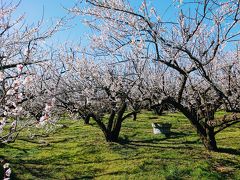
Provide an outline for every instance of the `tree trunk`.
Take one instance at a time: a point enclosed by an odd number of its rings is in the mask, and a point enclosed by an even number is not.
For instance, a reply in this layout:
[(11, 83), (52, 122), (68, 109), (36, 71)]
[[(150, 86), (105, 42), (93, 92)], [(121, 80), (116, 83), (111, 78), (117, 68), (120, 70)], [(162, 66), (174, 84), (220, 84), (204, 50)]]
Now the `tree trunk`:
[(137, 117), (137, 113), (136, 111), (133, 115), (133, 121), (136, 121)]
[(165, 106), (160, 106), (157, 110), (157, 115), (159, 115), (159, 116), (163, 115), (164, 107)]
[(198, 135), (199, 135), (203, 143), (206, 148), (207, 149), (211, 151), (217, 151), (217, 144), (215, 138), (214, 128), (209, 126), (205, 127), (200, 123), (197, 117), (197, 114), (194, 109), (191, 109), (191, 110), (174, 100), (174, 99), (170, 97), (162, 101), (172, 105), (180, 111), (185, 115), (196, 130)]
[(206, 148), (207, 149), (211, 151), (216, 151), (218, 150), (216, 141), (215, 137), (214, 128), (210, 127), (206, 128), (206, 134), (204, 135), (200, 135), (201, 139), (203, 143)]
[(117, 114), (117, 116), (114, 123), (113, 122), (114, 118), (116, 114), (115, 115), (115, 111), (111, 113), (109, 120), (109, 125), (111, 122), (111, 126), (112, 127), (108, 126), (107, 132), (105, 136), (106, 140), (109, 142), (118, 142), (119, 138), (120, 131), (122, 126), (123, 118), (124, 113), (127, 107), (127, 106), (126, 102), (124, 102), (119, 110)]
[(102, 120), (94, 114), (90, 114), (90, 117), (88, 118), (92, 117), (93, 119), (98, 125), (104, 134), (105, 138), (107, 142), (118, 142), (118, 140), (120, 132), (122, 125), (123, 120), (126, 119), (126, 116), (124, 116), (124, 112), (125, 112), (127, 107), (127, 103), (125, 101), (120, 108), (116, 114), (115, 110), (112, 110), (108, 120), (108, 125), (106, 126)]
[(90, 116), (86, 116), (84, 119), (84, 124), (87, 125), (89, 124), (90, 120)]
[(160, 116), (162, 115), (164, 110), (164, 106), (162, 105), (156, 105), (152, 106), (154, 113)]
[(105, 138), (107, 142), (118, 142), (119, 138), (118, 140), (119, 135), (119, 131), (118, 133), (116, 132), (108, 132), (105, 134)]
[(82, 119), (84, 119), (84, 123), (85, 125), (89, 125), (90, 119), (92, 116), (92, 114), (88, 114)]
[(120, 131), (122, 126), (122, 122), (117, 123), (119, 122), (117, 122), (112, 132), (111, 131), (113, 142), (117, 142), (119, 137)]

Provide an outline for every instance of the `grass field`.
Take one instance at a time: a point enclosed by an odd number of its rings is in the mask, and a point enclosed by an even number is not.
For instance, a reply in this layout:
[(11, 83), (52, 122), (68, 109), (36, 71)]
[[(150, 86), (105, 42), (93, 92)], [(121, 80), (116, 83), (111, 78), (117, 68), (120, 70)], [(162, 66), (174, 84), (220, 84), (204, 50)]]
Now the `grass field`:
[[(136, 122), (129, 118), (124, 122), (120, 136), (121, 136), (121, 144), (105, 142), (102, 132), (97, 127), (92, 121), (92, 125), (83, 125), (82, 121), (65, 120), (61, 121), (67, 125), (63, 127), (58, 126), (55, 131), (43, 137), (40, 132), (36, 131), (36, 136), (30, 140), (27, 136), (27, 131), (20, 135), (16, 142), (0, 148), (0, 155), (9, 161), (13, 172), (12, 179), (45, 179), (108, 179), (197, 179), (240, 179), (240, 123), (230, 128), (217, 135), (217, 142), (222, 152), (220, 153), (206, 151), (195, 132), (184, 116), (178, 113), (158, 117), (149, 112), (140, 113)], [(167, 138), (163, 135), (154, 135), (152, 132), (151, 122), (169, 122), (173, 124), (171, 137)]]

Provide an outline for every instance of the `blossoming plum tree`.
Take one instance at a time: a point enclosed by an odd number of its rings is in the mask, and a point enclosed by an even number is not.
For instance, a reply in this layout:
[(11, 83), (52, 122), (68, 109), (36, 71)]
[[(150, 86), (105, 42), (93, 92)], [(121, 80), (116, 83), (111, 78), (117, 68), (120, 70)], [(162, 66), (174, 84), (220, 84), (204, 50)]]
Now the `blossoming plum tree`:
[[(64, 24), (64, 19), (62, 19), (52, 26), (45, 29), (42, 28), (42, 20), (31, 26), (25, 24), (25, 19), (24, 15), (16, 18), (13, 18), (20, 2), (17, 4), (13, 1), (7, 1), (3, 0), (0, 4), (0, 144), (1, 146), (7, 143), (14, 142), (20, 132), (26, 128), (44, 123), (48, 120), (54, 104), (52, 97), (47, 101), (41, 101), (44, 111), (37, 121), (31, 113), (32, 107), (28, 108), (29, 103), (36, 99), (40, 94), (33, 93), (34, 87), (33, 86), (39, 76), (40, 66), (46, 62), (52, 59), (52, 52), (47, 49), (44, 43), (50, 37)], [(10, 179), (11, 173), (11, 169), (6, 160), (1, 160), (3, 167), (5, 180)]]
[[(44, 30), (42, 27), (42, 21), (40, 21), (35, 25), (29, 26), (24, 24), (24, 15), (14, 19), (12, 19), (19, 4), (9, 1), (2, 1), (0, 5), (0, 53), (0, 116), (2, 117), (0, 123), (0, 143), (13, 142), (21, 130), (34, 123), (31, 121), (26, 121), (29, 117), (28, 109), (24, 108), (24, 106), (29, 100), (33, 99), (33, 93), (29, 94), (29, 92), (33, 78), (38, 76), (38, 71), (33, 71), (33, 69), (51, 59), (51, 51), (48, 50), (44, 44), (45, 40), (53, 35), (62, 26), (63, 20), (60, 21), (55, 25)], [(49, 112), (49, 107), (46, 107)]]
[[(134, 76), (126, 66), (122, 66), (122, 64), (115, 64), (109, 61), (97, 63), (97, 62), (90, 59), (90, 57), (86, 58), (82, 57), (78, 58), (72, 59), (73, 63), (68, 63), (66, 72), (62, 74), (58, 86), (56, 98), (57, 103), (56, 107), (64, 108), (71, 112), (76, 112), (84, 119), (86, 124), (88, 123), (90, 116), (95, 121), (104, 134), (107, 141), (118, 141), (119, 134), (121, 129), (122, 123), (126, 118), (131, 116), (139, 110), (134, 107), (136, 100), (141, 94), (138, 89), (139, 83), (139, 79), (134, 77)], [(105, 119), (107, 119), (107, 123), (105, 125)]]
[[(239, 112), (238, 103), (235, 98), (238, 86), (232, 82), (237, 75), (237, 65), (239, 57), (233, 54), (234, 61), (221, 58), (233, 50), (233, 42), (239, 43), (240, 30), (240, 14), (239, 10), (240, 6), (240, 1), (228, 1), (220, 2), (213, 0), (187, 1), (175, 1), (177, 15), (169, 18), (165, 21), (156, 8), (150, 6), (148, 1), (144, 0), (138, 9), (132, 5), (130, 1), (124, 0), (87, 0), (81, 1), (73, 8), (70, 11), (85, 18), (84, 22), (96, 31), (96, 35), (91, 36), (93, 52), (96, 56), (107, 57), (114, 57), (118, 58), (118, 62), (126, 63), (126, 61), (137, 62), (141, 59), (147, 60), (142, 65), (142, 70), (146, 67), (155, 67), (155, 72), (160, 71), (156, 75), (161, 78), (160, 82), (155, 82), (155, 88), (157, 83), (160, 85), (157, 92), (160, 104), (170, 104), (180, 111), (185, 115), (196, 130), (200, 138), (207, 149), (215, 151), (217, 150), (215, 135), (222, 130), (239, 121), (238, 115), (226, 115), (219, 123), (215, 116), (216, 111), (224, 107), (227, 111)], [(132, 54), (135, 52), (140, 52), (141, 57), (127, 58), (129, 53)], [(150, 82), (146, 76), (142, 76), (146, 83)], [(220, 84), (223, 82), (228, 84)]]

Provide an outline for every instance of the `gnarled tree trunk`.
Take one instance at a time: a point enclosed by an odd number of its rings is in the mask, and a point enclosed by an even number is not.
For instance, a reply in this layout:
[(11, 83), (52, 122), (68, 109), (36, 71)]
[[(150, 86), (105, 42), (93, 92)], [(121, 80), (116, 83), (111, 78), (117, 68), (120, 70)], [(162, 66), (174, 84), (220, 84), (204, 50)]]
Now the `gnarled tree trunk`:
[(87, 125), (89, 124), (90, 120), (90, 119), (92, 116), (92, 114), (87, 114), (84, 118), (84, 124)]
[(212, 151), (216, 151), (218, 150), (216, 141), (215, 137), (214, 128), (210, 127), (206, 128), (206, 132), (205, 130), (206, 133), (202, 134), (199, 134), (200, 138), (202, 141), (206, 149)]
[[(195, 110), (190, 110), (186, 107), (176, 101), (172, 98), (168, 98), (164, 100), (163, 103), (168, 103), (172, 105), (185, 115), (188, 119), (192, 125), (196, 130), (201, 140), (206, 148), (207, 149), (211, 151), (217, 151), (217, 144), (215, 138), (215, 136), (214, 127), (207, 126), (202, 125), (199, 121), (196, 112), (193, 111)], [(209, 120), (209, 117), (205, 117), (208, 118)]]
[(103, 132), (106, 140), (108, 142), (118, 142), (119, 138), (120, 130), (121, 132), (122, 123), (125, 119), (133, 115), (134, 115), (135, 111), (127, 114), (127, 115), (124, 116), (124, 114), (127, 108), (127, 104), (125, 101), (121, 106), (117, 112), (114, 111), (116, 110), (112, 110), (108, 119), (108, 123), (107, 126), (102, 122), (100, 118), (96, 117), (93, 113), (92, 116), (93, 118), (97, 123), (100, 128)]

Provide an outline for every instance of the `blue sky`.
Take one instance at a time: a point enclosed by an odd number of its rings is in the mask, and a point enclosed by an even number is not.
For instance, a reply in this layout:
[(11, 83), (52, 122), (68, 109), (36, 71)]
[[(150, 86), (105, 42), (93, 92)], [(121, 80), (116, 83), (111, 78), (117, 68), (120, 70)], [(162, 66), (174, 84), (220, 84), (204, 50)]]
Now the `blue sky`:
[[(30, 24), (37, 23), (43, 16), (44, 20), (45, 27), (48, 27), (59, 19), (65, 16), (66, 16), (67, 12), (63, 7), (69, 8), (73, 6), (75, 1), (76, 0), (21, 0), (21, 3), (17, 10), (15, 14), (17, 16), (24, 14), (26, 23), (27, 24), (32, 25)], [(54, 38), (50, 39), (55, 43), (62, 43), (65, 41), (75, 41), (80, 42), (81, 39), (83, 39), (85, 33), (87, 33), (87, 28), (83, 25), (80, 22), (79, 18), (76, 18), (72, 20), (68, 22), (69, 23), (67, 24), (72, 26), (66, 30), (64, 30), (55, 34)]]
[[(24, 12), (27, 25), (35, 23), (42, 18), (44, 14), (44, 19), (46, 26), (51, 25), (51, 22), (55, 22), (58, 19), (66, 15), (67, 11), (63, 7), (69, 8), (73, 6), (76, 0), (21, 0), (21, 3), (16, 12), (16, 16), (22, 15)], [(86, 41), (86, 34), (90, 31), (80, 22), (80, 18), (75, 18), (68, 23), (73, 26), (69, 29), (58, 33), (51, 39), (55, 45), (55, 43), (62, 43), (65, 41), (73, 41), (77, 43), (81, 41), (84, 45)], [(173, 17), (174, 12), (173, 8), (168, 8), (172, 4), (173, 0), (152, 0), (151, 3), (156, 7), (160, 14), (166, 17)], [(134, 8), (138, 8), (140, 0), (130, 0), (131, 4), (133, 4)], [(168, 10), (166, 14), (166, 9)], [(16, 1), (18, 0), (13, 0)]]

